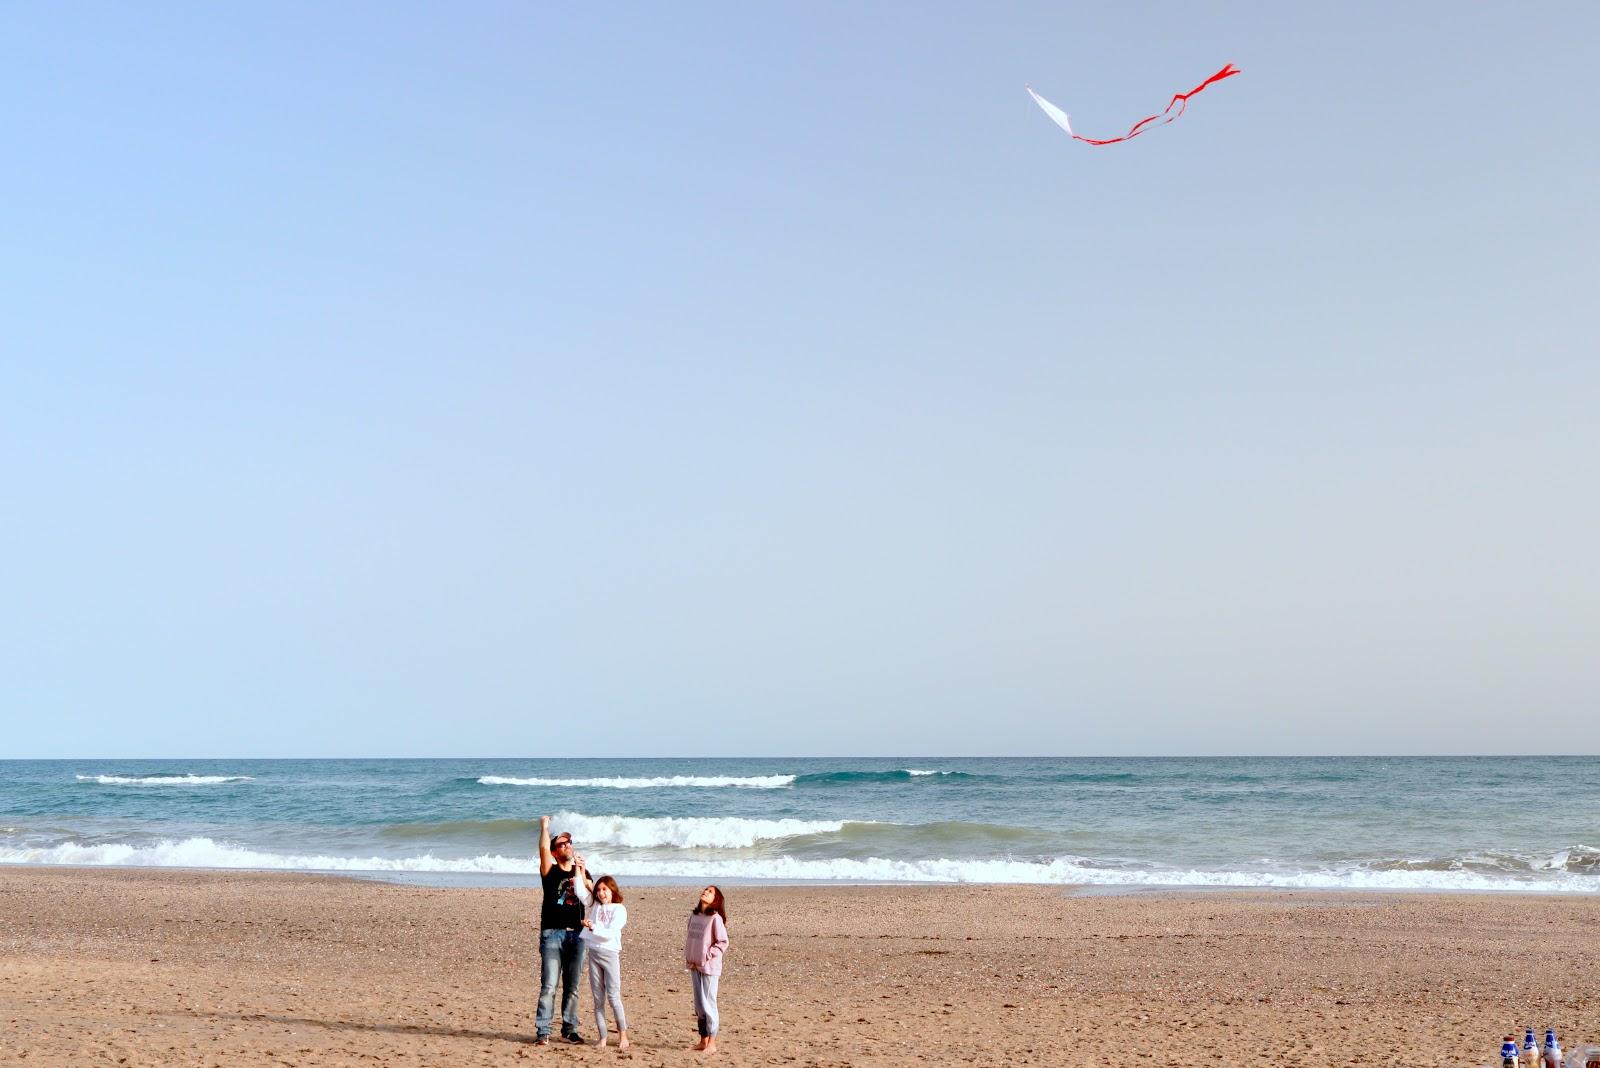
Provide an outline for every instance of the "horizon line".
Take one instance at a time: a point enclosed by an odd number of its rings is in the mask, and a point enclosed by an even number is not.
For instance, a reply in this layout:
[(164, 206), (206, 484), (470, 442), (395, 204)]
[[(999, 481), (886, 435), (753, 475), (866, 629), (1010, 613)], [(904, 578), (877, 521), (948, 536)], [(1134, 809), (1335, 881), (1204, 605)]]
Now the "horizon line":
[(30, 762), (117, 761), (402, 761), (489, 761), (493, 760), (540, 761), (776, 760), (923, 760), (927, 761), (990, 760), (1174, 760), (1197, 759), (1216, 760), (1363, 759), (1576, 759), (1600, 757), (1600, 753), (1505, 752), (1497, 753), (1445, 753), (1268, 753), (1132, 754), (991, 754), (946, 755), (888, 754), (847, 755), (842, 754), (714, 755), (591, 756), (587, 755), (535, 756), (531, 755), (405, 756), (116, 756), (0, 757), (0, 764)]

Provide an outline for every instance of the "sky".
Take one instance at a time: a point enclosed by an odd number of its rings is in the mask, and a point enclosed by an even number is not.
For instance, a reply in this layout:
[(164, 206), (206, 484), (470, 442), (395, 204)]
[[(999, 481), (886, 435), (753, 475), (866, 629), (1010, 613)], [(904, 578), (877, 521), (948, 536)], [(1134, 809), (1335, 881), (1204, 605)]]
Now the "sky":
[[(1600, 382), (1595, 319), (1600, 125), (1590, 82), (1600, 6), (959, 4), (640, 4), (587, 11), (538, 4), (8, 5), (0, 20), (0, 757), (1600, 753)], [(1196, 96), (1183, 119), (1127, 144), (1093, 149), (1066, 138), (1025, 95), (1029, 82), (1091, 136), (1112, 136), (1231, 61), (1244, 72)]]

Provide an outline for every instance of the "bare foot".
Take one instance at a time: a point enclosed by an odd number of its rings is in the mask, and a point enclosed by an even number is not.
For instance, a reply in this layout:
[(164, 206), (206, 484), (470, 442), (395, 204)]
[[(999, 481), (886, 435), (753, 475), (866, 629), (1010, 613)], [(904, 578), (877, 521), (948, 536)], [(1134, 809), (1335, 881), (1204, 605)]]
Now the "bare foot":
[(625, 1034), (619, 1036), (619, 1041), (617, 1047), (618, 1051), (624, 1051), (629, 1048), (630, 1044)]
[(704, 1051), (707, 1047), (708, 1038), (701, 1037), (697, 1044), (691, 1048), (692, 1050), (697, 1052)]
[(601, 1036), (596, 1038), (593, 1044), (598, 1047), (605, 1047), (607, 1043), (607, 1036)]
[(700, 1051), (707, 1054), (717, 1053), (717, 1050), (715, 1037), (707, 1037)]

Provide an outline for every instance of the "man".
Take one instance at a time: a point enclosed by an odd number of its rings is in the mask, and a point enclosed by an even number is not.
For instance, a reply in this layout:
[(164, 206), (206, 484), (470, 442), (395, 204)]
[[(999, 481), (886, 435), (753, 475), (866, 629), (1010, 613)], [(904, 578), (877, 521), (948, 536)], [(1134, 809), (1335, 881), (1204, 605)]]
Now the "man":
[(540, 822), (540, 867), (543, 893), (540, 928), (540, 988), (536, 1018), (536, 1044), (549, 1044), (558, 976), (562, 987), (562, 1035), (567, 1041), (580, 1044), (584, 1041), (578, 1031), (578, 1001), (585, 946), (580, 938), (584, 915), (583, 904), (573, 885), (574, 878), (588, 879), (580, 858), (575, 855), (570, 834), (564, 833), (551, 837), (549, 833), (550, 816), (542, 816)]

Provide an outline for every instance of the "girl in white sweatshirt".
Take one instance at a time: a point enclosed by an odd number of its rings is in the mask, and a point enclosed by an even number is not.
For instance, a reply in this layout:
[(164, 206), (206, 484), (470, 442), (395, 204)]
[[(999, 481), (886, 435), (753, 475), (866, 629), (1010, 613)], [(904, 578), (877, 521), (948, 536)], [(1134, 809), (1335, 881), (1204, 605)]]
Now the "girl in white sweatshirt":
[(618, 1050), (629, 1048), (621, 989), (620, 953), (622, 931), (627, 921), (627, 912), (619, 886), (613, 876), (605, 875), (596, 880), (591, 893), (582, 877), (573, 881), (586, 907), (581, 938), (586, 945), (590, 983), (598, 1036), (596, 1044), (604, 1047), (607, 1041), (606, 1006), (609, 1002), (618, 1033)]

